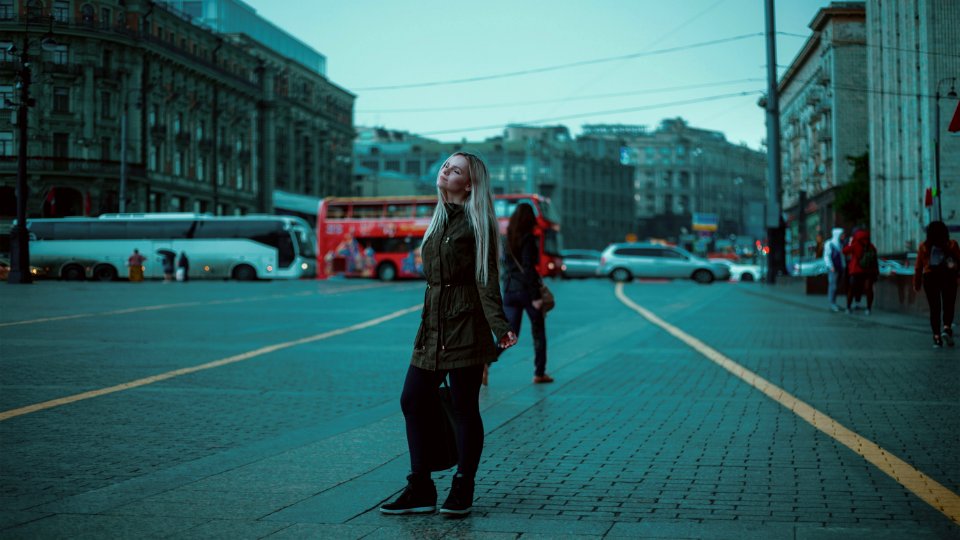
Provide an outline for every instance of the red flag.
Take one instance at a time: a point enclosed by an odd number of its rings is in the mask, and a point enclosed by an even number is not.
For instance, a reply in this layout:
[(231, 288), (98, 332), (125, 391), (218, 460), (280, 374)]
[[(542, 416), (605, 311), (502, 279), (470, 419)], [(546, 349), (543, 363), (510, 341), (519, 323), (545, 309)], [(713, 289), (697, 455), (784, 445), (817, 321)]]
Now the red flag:
[(960, 131), (960, 103), (958, 103), (957, 109), (956, 109), (952, 119), (949, 125), (948, 130), (950, 132), (956, 132)]
[(925, 202), (924, 200), (925, 207), (931, 207), (933, 203), (933, 199), (932, 188), (927, 187), (925, 193)]

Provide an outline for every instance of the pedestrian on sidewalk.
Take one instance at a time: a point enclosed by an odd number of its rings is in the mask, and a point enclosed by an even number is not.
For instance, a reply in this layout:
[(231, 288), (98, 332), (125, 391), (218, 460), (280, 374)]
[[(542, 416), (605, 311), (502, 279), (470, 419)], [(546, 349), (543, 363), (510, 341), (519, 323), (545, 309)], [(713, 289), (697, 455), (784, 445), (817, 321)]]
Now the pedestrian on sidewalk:
[(189, 280), (189, 260), (187, 257), (185, 252), (181, 252), (177, 264), (176, 276), (176, 280), (181, 282), (185, 282)]
[(926, 232), (926, 240), (919, 246), (913, 279), (914, 289), (919, 292), (922, 286), (927, 298), (930, 311), (930, 323), (933, 334), (934, 347), (942, 347), (945, 341), (950, 347), (955, 346), (952, 326), (954, 317), (958, 286), (957, 281), (960, 268), (960, 248), (955, 240), (950, 240), (948, 227), (941, 221), (932, 221), (928, 226)]
[(874, 284), (879, 274), (879, 265), (876, 247), (870, 242), (870, 232), (865, 228), (856, 230), (849, 244), (843, 248), (843, 253), (850, 256), (849, 267), (849, 279), (846, 311), (849, 315), (852, 311), (851, 307), (854, 297), (866, 296), (867, 304), (865, 314), (870, 316), (874, 297)]
[(834, 312), (839, 312), (840, 310), (836, 303), (837, 290), (840, 283), (843, 283), (846, 276), (846, 263), (843, 251), (842, 237), (844, 232), (843, 228), (838, 227), (832, 229), (832, 237), (825, 245), (822, 256), (828, 270), (828, 299), (830, 309)]
[(143, 269), (143, 264), (146, 260), (144, 256), (140, 254), (139, 250), (135, 248), (132, 253), (127, 262), (128, 270), (128, 277), (130, 282), (142, 282), (144, 274)]
[(436, 510), (437, 490), (431, 478), (430, 449), (440, 444), (434, 420), (440, 405), (438, 388), (448, 375), (457, 428), (458, 465), (449, 494), (439, 512), (452, 516), (463, 516), (471, 512), (476, 475), (483, 447), (484, 431), (479, 409), (479, 394), (484, 365), (496, 360), (498, 347), (509, 348), (518, 341), (504, 314), (498, 278), (498, 227), (493, 208), (488, 171), (482, 160), (473, 154), (458, 151), (445, 161), (437, 176), (438, 203), (421, 245), (423, 268), (427, 284), (421, 321), (400, 400), (405, 420), (411, 467), (407, 485), (398, 498), (380, 507), (383, 514), (431, 513)]
[(164, 281), (167, 282), (174, 280), (175, 258), (175, 253), (165, 249), (163, 250), (158, 250), (162, 257), (162, 266), (164, 277)]
[[(504, 275), (503, 284), (504, 309), (513, 332), (519, 337), (523, 315), (525, 311), (530, 320), (534, 352), (534, 384), (550, 383), (555, 380), (546, 373), (546, 349), (545, 316), (541, 294), (542, 279), (537, 270), (539, 259), (539, 244), (534, 232), (536, 220), (533, 208), (528, 204), (518, 204), (510, 218), (507, 231), (507, 243), (503, 260)], [(484, 370), (483, 384), (488, 384), (489, 365)]]

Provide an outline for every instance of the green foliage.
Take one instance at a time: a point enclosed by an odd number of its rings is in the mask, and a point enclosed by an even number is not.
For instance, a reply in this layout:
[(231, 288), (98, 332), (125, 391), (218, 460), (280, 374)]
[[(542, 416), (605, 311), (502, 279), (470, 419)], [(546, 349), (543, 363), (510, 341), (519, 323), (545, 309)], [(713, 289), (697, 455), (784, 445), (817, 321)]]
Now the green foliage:
[(859, 224), (870, 224), (870, 196), (869, 173), (869, 163), (868, 152), (858, 156), (846, 156), (847, 161), (854, 167), (848, 182), (837, 189), (835, 200), (835, 207), (837, 211), (843, 218), (843, 222), (850, 225)]

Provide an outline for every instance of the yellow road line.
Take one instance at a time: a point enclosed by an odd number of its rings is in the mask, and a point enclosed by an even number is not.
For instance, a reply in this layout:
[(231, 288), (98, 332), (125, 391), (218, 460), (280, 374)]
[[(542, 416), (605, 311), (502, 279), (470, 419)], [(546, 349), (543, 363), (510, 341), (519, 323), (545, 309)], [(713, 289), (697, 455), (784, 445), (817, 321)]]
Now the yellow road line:
[(144, 306), (100, 312), (84, 313), (27, 320), (0, 323), (0, 328), (6, 327), (84, 318), (125, 314), (140, 312), (206, 305), (213, 305), (237, 303), (275, 298), (281, 298), (297, 296), (305, 296), (314, 294), (327, 295), (386, 286), (384, 283), (372, 283), (362, 285), (348, 286), (319, 291), (307, 291), (285, 295), (278, 294), (235, 299), (217, 300), (202, 302), (192, 302)]
[(151, 384), (161, 381), (197, 372), (240, 362), (280, 350), (321, 340), (368, 328), (413, 312), (422, 308), (421, 303), (365, 322), (299, 339), (267, 346), (258, 349), (195, 366), (175, 370), (104, 388), (81, 393), (6, 411), (0, 412), (0, 422), (19, 416), (76, 402)]
[(832, 418), (715, 350), (696, 338), (661, 319), (650, 311), (640, 306), (627, 297), (623, 291), (623, 283), (618, 283), (616, 289), (616, 295), (624, 303), (652, 323), (658, 326), (751, 386), (760, 391), (819, 430), (857, 453), (913, 493), (956, 523), (960, 523), (960, 496), (878, 445), (842, 425)]

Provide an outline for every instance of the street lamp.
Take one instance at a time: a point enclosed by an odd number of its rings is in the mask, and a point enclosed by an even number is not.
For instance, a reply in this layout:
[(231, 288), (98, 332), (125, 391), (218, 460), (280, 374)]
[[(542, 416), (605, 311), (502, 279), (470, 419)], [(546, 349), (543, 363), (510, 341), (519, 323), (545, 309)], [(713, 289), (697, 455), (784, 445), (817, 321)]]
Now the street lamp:
[(936, 110), (935, 129), (935, 167), (936, 189), (937, 215), (937, 220), (942, 220), (942, 206), (941, 202), (942, 198), (940, 175), (940, 109), (939, 102), (941, 97), (940, 92), (941, 84), (950, 80), (951, 85), (950, 90), (945, 97), (956, 99), (958, 95), (954, 87), (956, 78), (945, 78), (939, 81), (936, 88), (935, 99)]
[[(17, 104), (18, 148), (16, 193), (17, 203), (17, 220), (10, 232), (10, 270), (8, 276), (8, 284), (27, 284), (32, 282), (29, 261), (29, 239), (26, 223), (26, 204), (28, 195), (27, 178), (28, 109), (35, 105), (35, 100), (30, 97), (31, 71), (29, 52), (30, 42), (27, 30), (30, 19), (26, 18), (22, 50), (18, 50), (14, 42), (0, 42), (0, 48), (4, 49), (8, 54), (19, 57), (20, 67), (18, 74), (19, 79), (16, 86), (19, 91), (19, 100)], [(49, 33), (41, 39), (41, 49), (49, 51), (55, 50), (58, 46)]]

